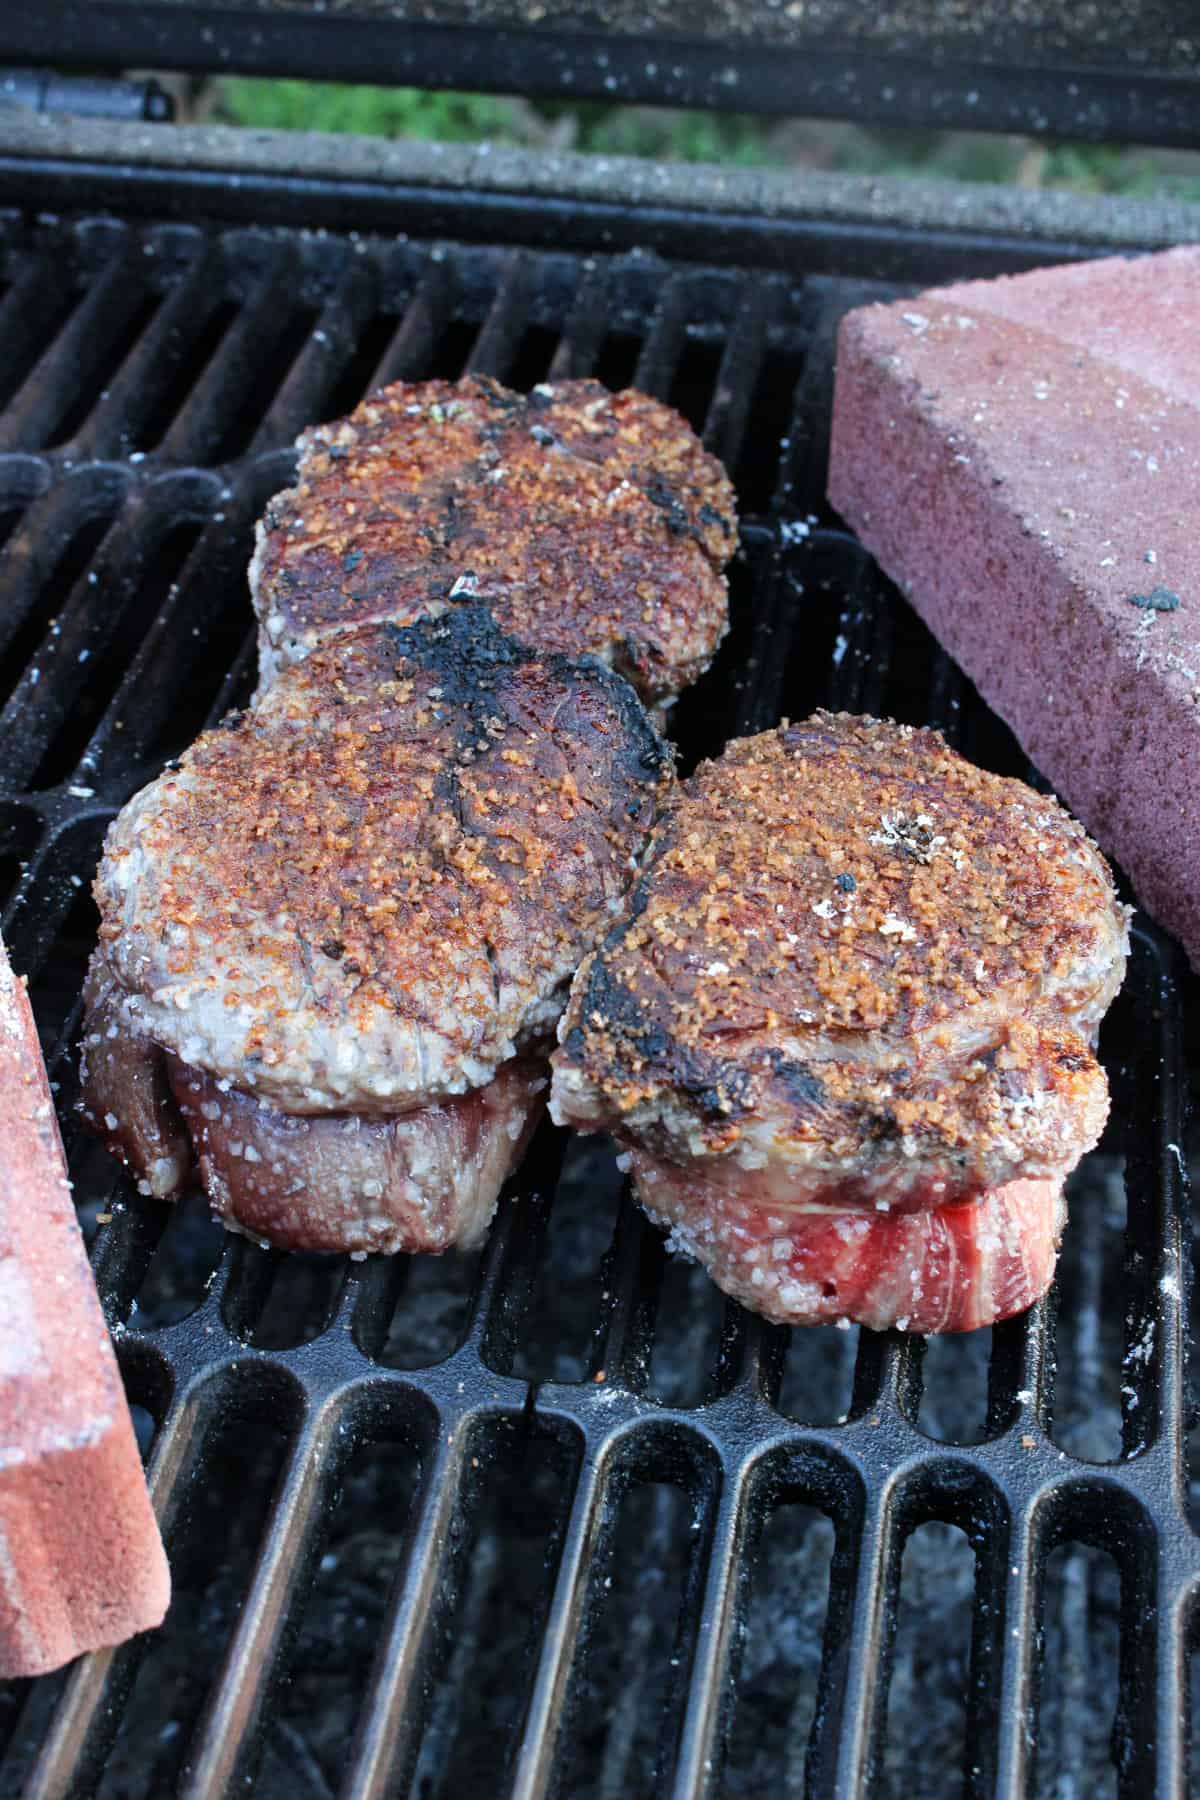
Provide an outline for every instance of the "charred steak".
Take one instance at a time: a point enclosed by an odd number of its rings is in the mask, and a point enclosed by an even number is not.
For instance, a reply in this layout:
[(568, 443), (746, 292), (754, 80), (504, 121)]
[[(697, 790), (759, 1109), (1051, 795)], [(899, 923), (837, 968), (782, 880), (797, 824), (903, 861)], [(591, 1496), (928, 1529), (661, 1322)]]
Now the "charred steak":
[(371, 395), (350, 416), (303, 433), (296, 484), (273, 498), (259, 527), (250, 581), (260, 625), (260, 673), (263, 686), (332, 633), (384, 618), (402, 622), (456, 602), (483, 601), (505, 631), (524, 642), (578, 656), (588, 650), (626, 676), (647, 701), (667, 701), (705, 670), (727, 627), (725, 567), (737, 543), (733, 491), (721, 467), (672, 409), (633, 391), (613, 394), (592, 380), (545, 384), (523, 397), (482, 376), (392, 386)]
[(938, 1331), (990, 1322), (1028, 1304), (1052, 1279), (1064, 1176), (1099, 1137), (1107, 1112), (1107, 1083), (1091, 1049), (1098, 1024), (1123, 977), (1127, 924), (1102, 856), (1056, 801), (970, 766), (932, 732), (841, 715), (824, 715), (733, 744), (670, 797), (625, 912), (578, 972), (555, 1060), (553, 1116), (585, 1129), (610, 1128), (629, 1152), (641, 1200), (732, 1294), (776, 1319), (804, 1322), (831, 1318)]
[(87, 986), (82, 1102), (88, 1119), (152, 1194), (176, 1196), (197, 1160), (204, 1187), (227, 1223), (282, 1246), (332, 1250), (438, 1249), (478, 1241), (543, 1101), (546, 1050), (578, 960), (618, 909), (670, 773), (669, 757), (628, 685), (596, 662), (533, 652), (504, 635), (481, 609), (464, 608), (408, 626), (379, 625), (338, 637), (280, 677), (256, 706), (202, 737), (181, 761), (133, 799), (111, 827), (95, 889), (102, 922)]

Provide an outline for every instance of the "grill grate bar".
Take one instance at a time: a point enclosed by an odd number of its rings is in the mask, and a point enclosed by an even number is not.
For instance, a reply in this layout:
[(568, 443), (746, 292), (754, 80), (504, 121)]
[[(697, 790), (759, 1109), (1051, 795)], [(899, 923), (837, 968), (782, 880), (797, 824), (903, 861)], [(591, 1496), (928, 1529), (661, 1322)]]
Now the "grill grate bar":
[(995, 1709), (999, 1730), (994, 1753), (986, 1737), (978, 1747), (981, 1792), (1004, 1796), (1027, 1793), (1033, 1744), (1034, 1692), (1034, 1651), (1040, 1629), (1041, 1607), (1040, 1571), (1045, 1565), (1033, 1508), (1025, 1505), (1011, 1516), (1004, 1546), (1004, 1562), (995, 1597), (999, 1600), (999, 1678)]
[[(19, 655), (25, 670), (12, 685), (35, 686), (30, 669), (39, 665), (31, 654), (39, 645), (50, 622), (50, 608), (58, 600), (50, 585), (61, 592), (63, 563), (69, 560), (72, 546), (92, 522), (113, 515), (128, 486), (119, 469), (109, 466), (84, 470), (61, 486), (52, 487), (33, 501), (5, 548), (5, 605), (0, 622), (0, 653), (10, 660)], [(15, 787), (17, 782), (9, 776), (6, 781)]]
[(223, 258), (198, 229), (181, 230), (172, 246), (178, 271), (170, 291), (75, 436), (75, 453), (100, 458), (129, 454), (141, 445), (145, 422), (159, 405), (190, 348), (217, 303)]
[(745, 1556), (747, 1464), (743, 1462), (737, 1471), (724, 1479), (713, 1528), (680, 1748), (672, 1788), (674, 1800), (720, 1792), (718, 1742), (728, 1691), (728, 1668), (734, 1649), (737, 1621), (743, 1608), (749, 1569)]
[(274, 1679), (284, 1632), (304, 1593), (328, 1499), (345, 1455), (338, 1436), (345, 1428), (346, 1407), (332, 1400), (304, 1422), (286, 1465), (247, 1597), (203, 1716), (193, 1736), (196, 1749), (180, 1791), (181, 1800), (202, 1800), (228, 1791), (235, 1780)]
[(98, 385), (95, 378), (106, 356), (146, 303), (147, 292), (132, 241), (123, 234), (118, 239), (105, 268), (23, 382), (0, 422), (0, 449), (38, 448), (49, 440), (73, 403)]
[(368, 391), (399, 380), (417, 379), (430, 369), (439, 342), (454, 305), (454, 286), (451, 263), (439, 248), (435, 248), (419, 280), (401, 320), (368, 385)]
[(1161, 1546), (1151, 1627), (1140, 1631), (1129, 1655), (1125, 1681), (1141, 1694), (1137, 1717), (1130, 1724), (1145, 1752), (1123, 1772), (1122, 1790), (1130, 1794), (1181, 1795), (1189, 1791), (1189, 1628), (1197, 1587), (1176, 1567), (1166, 1548)]
[(549, 381), (563, 381), (588, 376), (596, 366), (611, 313), (611, 286), (606, 267), (586, 264), (572, 308), (567, 317), (547, 375)]
[(638, 359), (632, 382), (633, 386), (659, 399), (667, 398), (682, 346), (686, 327), (687, 283), (684, 277), (672, 274), (666, 278)]
[(165, 460), (186, 463), (202, 462), (220, 452), (235, 425), (244, 416), (262, 361), (278, 338), (281, 322), (294, 302), (298, 273), (298, 256), (289, 246), (276, 240), (271, 242), (263, 258), (254, 286), (195, 383), (162, 440), (161, 453)]
[(419, 1708), (417, 1689), (430, 1646), (433, 1617), (442, 1574), (450, 1554), (453, 1525), (459, 1502), (467, 1448), (463, 1430), (444, 1429), (439, 1419), (434, 1447), (422, 1480), (417, 1520), (382, 1637), (339, 1800), (378, 1800), (403, 1789), (402, 1770), (415, 1749)]
[(533, 281), (533, 265), (523, 252), (517, 251), (511, 255), (492, 304), (467, 361), (465, 372), (504, 380), (516, 356), (517, 346), (526, 322)]
[(612, 1484), (608, 1471), (609, 1456), (595, 1448), (583, 1461), (575, 1487), (557, 1577), (514, 1767), (511, 1800), (541, 1800), (551, 1789), (570, 1678), (586, 1617), (589, 1581), (604, 1524), (607, 1496)]
[[(47, 330), (55, 328), (71, 303), (67, 275), (59, 260), (46, 251), (29, 258), (0, 304), (0, 342), (4, 347), (4, 381), (0, 391), (6, 399), (38, 357), (40, 348), (45, 343)], [(6, 416), (0, 426), (0, 450), (9, 448), (8, 421)]]
[[(180, 515), (194, 514), (195, 477), (173, 478), (166, 484), (131, 496), (106, 534), (89, 566), (79, 577), (37, 651), (37, 660), (15, 689), (0, 716), (0, 755), (14, 780), (35, 781), (49, 749), (96, 683), (96, 667), (121, 631), (138, 598), (143, 574)], [(167, 615), (157, 610), (143, 641), (146, 661), (154, 662)], [(97, 589), (110, 598), (103, 610), (94, 603)], [(206, 494), (214, 484), (204, 475), (200, 480), (200, 494)]]
[(880, 1683), (880, 1636), (888, 1615), (883, 1596), (895, 1596), (898, 1551), (888, 1514), (888, 1500), (877, 1488), (862, 1496), (853, 1525), (840, 1526), (831, 1582), (818, 1708), (809, 1760), (814, 1769), (808, 1780), (814, 1791), (849, 1796), (867, 1791), (877, 1739), (882, 1729), (886, 1683)]
[(351, 262), (321, 312), (309, 338), (291, 368), (253, 441), (252, 452), (291, 442), (304, 426), (326, 417), (325, 405), (346, 361), (348, 348), (354, 346), (377, 304), (377, 286), (373, 271), (359, 260)]
[(759, 283), (748, 281), (740, 286), (734, 299), (736, 325), (726, 339), (702, 436), (705, 446), (732, 471), (737, 466), (766, 347), (772, 294)]

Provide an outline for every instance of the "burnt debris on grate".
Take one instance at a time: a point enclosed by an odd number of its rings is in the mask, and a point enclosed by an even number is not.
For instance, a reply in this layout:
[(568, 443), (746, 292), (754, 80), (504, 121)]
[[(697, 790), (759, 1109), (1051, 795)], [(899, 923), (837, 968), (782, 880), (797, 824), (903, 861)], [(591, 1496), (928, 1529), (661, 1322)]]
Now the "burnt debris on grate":
[(841, 311), (885, 290), (860, 279), (674, 264), (652, 253), (593, 256), (272, 230), (0, 216), (0, 905), (15, 964), (29, 975), (101, 1292), (150, 1447), (150, 1471), (177, 1575), (177, 1599), (164, 1632), (47, 1681), (0, 1691), (2, 1790), (37, 1794), (258, 1792), (271, 1800), (411, 1792), (548, 1794), (1001, 1793), (1063, 1784), (1134, 1795), (1183, 1791), (1187, 1683), (1200, 1548), (1186, 1520), (1184, 1312), (1189, 1287), (1180, 980), (1173, 952), (1139, 919), (1128, 985), (1104, 1030), (1115, 1107), (1107, 1139), (1078, 1175), (1060, 1278), (1050, 1301), (984, 1335), (929, 1346), (864, 1331), (779, 1331), (727, 1304), (698, 1272), (668, 1261), (605, 1146), (541, 1131), (480, 1255), (353, 1264), (282, 1255), (223, 1236), (196, 1195), (171, 1213), (141, 1198), (76, 1126), (78, 985), (95, 926), (88, 888), (108, 820), (197, 731), (248, 695), (254, 672), (245, 570), (256, 514), (291, 470), (290, 439), (309, 420), (338, 415), (378, 381), (481, 370), (520, 384), (592, 373), (669, 398), (731, 467), (746, 517), (727, 644), (674, 716), (685, 767), (739, 733), (828, 704), (936, 722), (971, 756), (1005, 773), (1028, 773), (1017, 748), (823, 501), (834, 331)]

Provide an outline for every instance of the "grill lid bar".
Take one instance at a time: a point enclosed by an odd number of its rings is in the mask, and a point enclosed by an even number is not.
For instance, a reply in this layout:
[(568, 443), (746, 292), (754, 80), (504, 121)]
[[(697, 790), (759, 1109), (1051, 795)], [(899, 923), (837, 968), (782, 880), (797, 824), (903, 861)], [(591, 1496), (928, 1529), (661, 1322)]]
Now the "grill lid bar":
[(162, 0), (58, 0), (58, 4), (7, 12), (0, 22), (0, 59), (120, 72), (131, 67), (331, 79), (601, 101), (842, 118), (869, 117), (874, 123), (1025, 132), (1040, 136), (1185, 145), (1197, 142), (1195, 99), (1200, 60), (1181, 8), (1079, 15), (1067, 0), (1030, 8), (1016, 30), (1004, 4), (978, 5), (963, 16), (936, 5), (912, 7), (895, 27), (846, 1), (798, 12), (763, 0), (735, 9), (701, 7), (683, 0), (667, 6), (598, 9), (583, 29), (566, 9), (515, 3), (433, 8), (434, 22), (413, 18), (408, 5), (346, 5), (329, 14), (300, 0), (238, 7)]

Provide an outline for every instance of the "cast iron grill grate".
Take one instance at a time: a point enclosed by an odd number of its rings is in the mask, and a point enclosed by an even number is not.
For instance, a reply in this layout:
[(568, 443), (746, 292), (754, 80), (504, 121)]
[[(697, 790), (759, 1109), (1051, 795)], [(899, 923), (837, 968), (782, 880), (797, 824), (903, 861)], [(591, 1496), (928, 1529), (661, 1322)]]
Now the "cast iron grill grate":
[(725, 1304), (699, 1272), (671, 1262), (624, 1192), (609, 1148), (542, 1130), (480, 1256), (354, 1264), (278, 1254), (224, 1236), (195, 1198), (170, 1212), (142, 1200), (75, 1122), (78, 991), (95, 924), (87, 887), (113, 812), (204, 726), (247, 695), (253, 674), (244, 568), (255, 515), (287, 476), (292, 435), (386, 379), (487, 370), (518, 385), (590, 371), (677, 404), (734, 473), (747, 519), (728, 644), (675, 719), (685, 764), (737, 734), (828, 704), (936, 723), (981, 763), (1027, 775), (1017, 747), (822, 503), (834, 325), (843, 309), (883, 290), (857, 279), (703, 268), (636, 253), (607, 258), (259, 230), (0, 216), (0, 535), (0, 903), (14, 964), (28, 974), (98, 1280), (146, 1438), (178, 1596), (156, 1637), (0, 1694), (0, 1793), (124, 1795), (637, 1794), (1048, 1792), (1067, 1777), (1127, 1796), (1185, 1790), (1186, 1699), (1200, 1549), (1188, 1518), (1184, 1357), (1191, 1236), (1185, 1196), (1180, 992), (1173, 951), (1139, 921), (1129, 982), (1104, 1031), (1114, 1119), (1082, 1171), (1055, 1296), (992, 1333), (932, 1344), (833, 1329), (788, 1334)]

